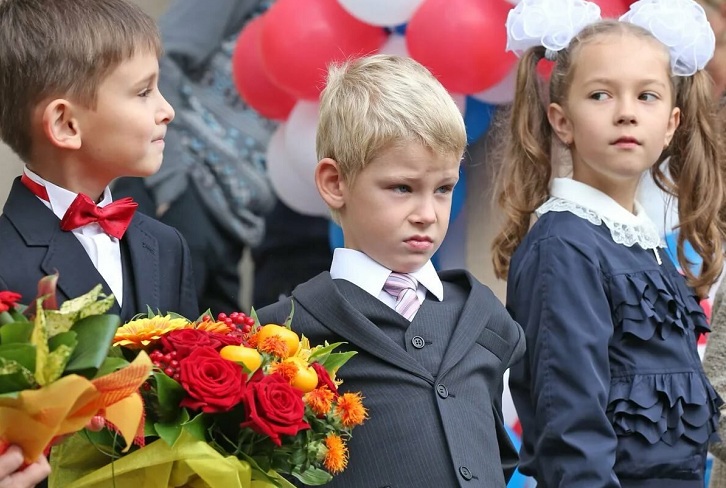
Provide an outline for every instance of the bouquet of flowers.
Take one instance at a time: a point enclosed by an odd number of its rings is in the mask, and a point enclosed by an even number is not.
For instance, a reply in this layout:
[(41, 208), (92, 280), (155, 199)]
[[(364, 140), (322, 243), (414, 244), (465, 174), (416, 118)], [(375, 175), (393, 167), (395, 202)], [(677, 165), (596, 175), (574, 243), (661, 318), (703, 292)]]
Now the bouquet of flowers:
[(32, 462), (57, 438), (80, 430), (99, 414), (125, 439), (132, 441), (142, 424), (143, 406), (141, 398), (136, 392), (151, 372), (151, 362), (146, 354), (138, 355), (132, 364), (120, 358), (106, 357), (121, 318), (106, 313), (112, 305), (114, 297), (102, 295), (100, 285), (81, 297), (66, 301), (58, 309), (55, 294), (58, 274), (42, 278), (39, 284), (39, 297), (28, 307), (19, 304), (20, 294), (8, 291), (0, 291), (0, 452), (12, 443), (22, 447), (27, 462)]
[(154, 365), (153, 373), (142, 387), (146, 416), (144, 436), (135, 440), (130, 454), (122, 455), (121, 450), (129, 447), (111, 431), (88, 432), (61, 445), (60, 464), (54, 465), (50, 486), (67, 486), (71, 479), (75, 488), (98, 486), (131, 487), (143, 480), (145, 487), (181, 486), (239, 488), (254, 486), (292, 486), (281, 475), (292, 476), (309, 485), (321, 485), (346, 468), (348, 458), (346, 444), (354, 427), (362, 423), (367, 416), (360, 393), (339, 393), (336, 372), (355, 352), (335, 352), (341, 343), (314, 346), (291, 330), (292, 312), (284, 324), (260, 325), (253, 310), (250, 317), (242, 313), (220, 314), (215, 318), (208, 312), (193, 322), (175, 314), (162, 315), (149, 312), (120, 327), (114, 338), (114, 345), (129, 357), (146, 350)]

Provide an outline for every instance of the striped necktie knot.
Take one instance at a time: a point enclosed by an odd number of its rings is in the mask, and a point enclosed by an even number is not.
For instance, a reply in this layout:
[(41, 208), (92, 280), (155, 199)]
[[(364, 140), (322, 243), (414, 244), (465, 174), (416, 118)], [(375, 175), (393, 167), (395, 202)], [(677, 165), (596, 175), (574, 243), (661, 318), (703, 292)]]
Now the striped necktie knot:
[(416, 291), (418, 287), (418, 281), (412, 276), (407, 274), (392, 272), (387, 279), (382, 290), (396, 298), (395, 310), (409, 321), (411, 321), (421, 304), (417, 296)]

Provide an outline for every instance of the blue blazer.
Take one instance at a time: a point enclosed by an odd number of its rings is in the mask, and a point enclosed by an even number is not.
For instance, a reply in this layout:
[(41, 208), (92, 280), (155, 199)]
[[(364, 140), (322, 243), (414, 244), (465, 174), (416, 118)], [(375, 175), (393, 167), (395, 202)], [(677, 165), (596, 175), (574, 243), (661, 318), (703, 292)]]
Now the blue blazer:
[[(21, 294), (23, 304), (37, 297), (37, 282), (44, 276), (59, 272), (57, 295), (59, 302), (84, 294), (100, 283), (106, 294), (111, 294), (110, 289), (73, 233), (61, 231), (58, 217), (23, 185), (18, 177), (14, 182), (0, 218), (0, 290), (10, 290)], [(120, 314), (124, 322), (139, 312), (146, 312), (147, 306), (154, 310), (177, 312), (191, 319), (198, 318), (198, 309), (188, 248), (179, 231), (137, 212), (121, 241), (124, 271), (124, 305), (122, 310), (117, 303), (110, 312)]]

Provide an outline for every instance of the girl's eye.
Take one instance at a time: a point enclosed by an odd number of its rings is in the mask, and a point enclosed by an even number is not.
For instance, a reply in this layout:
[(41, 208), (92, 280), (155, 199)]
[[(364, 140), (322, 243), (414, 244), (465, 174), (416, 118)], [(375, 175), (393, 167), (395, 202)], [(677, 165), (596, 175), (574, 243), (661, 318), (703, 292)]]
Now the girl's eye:
[(139, 96), (142, 97), (148, 97), (152, 92), (152, 90), (150, 89), (144, 89), (143, 91), (139, 93)]
[(603, 92), (595, 92), (590, 95), (590, 98), (597, 101), (603, 101), (607, 99), (608, 97), (607, 93)]
[(642, 93), (639, 98), (644, 101), (650, 102), (658, 100), (659, 98), (656, 94), (648, 92), (644, 93)]

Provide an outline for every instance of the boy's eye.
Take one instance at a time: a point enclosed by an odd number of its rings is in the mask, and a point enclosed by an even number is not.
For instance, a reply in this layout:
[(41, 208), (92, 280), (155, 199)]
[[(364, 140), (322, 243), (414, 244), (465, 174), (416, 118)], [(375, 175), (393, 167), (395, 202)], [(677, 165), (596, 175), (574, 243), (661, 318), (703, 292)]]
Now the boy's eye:
[(152, 89), (148, 88), (140, 92), (139, 95), (141, 97), (147, 97), (152, 93)]
[(436, 192), (438, 193), (447, 194), (453, 192), (454, 185), (445, 185), (438, 188), (437, 188)]
[(590, 98), (597, 101), (602, 101), (607, 99), (608, 97), (607, 93), (603, 92), (595, 92), (590, 95)]
[(407, 185), (396, 185), (392, 188), (396, 192), (403, 193), (407, 193), (411, 191), (411, 187)]

